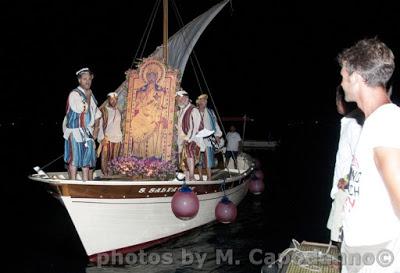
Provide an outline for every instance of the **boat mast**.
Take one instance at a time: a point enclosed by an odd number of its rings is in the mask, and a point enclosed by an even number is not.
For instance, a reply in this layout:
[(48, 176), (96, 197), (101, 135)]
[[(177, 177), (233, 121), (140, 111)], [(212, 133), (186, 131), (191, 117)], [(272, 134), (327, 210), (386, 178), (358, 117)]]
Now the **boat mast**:
[(167, 66), (168, 64), (168, 0), (163, 0), (163, 54), (164, 62)]

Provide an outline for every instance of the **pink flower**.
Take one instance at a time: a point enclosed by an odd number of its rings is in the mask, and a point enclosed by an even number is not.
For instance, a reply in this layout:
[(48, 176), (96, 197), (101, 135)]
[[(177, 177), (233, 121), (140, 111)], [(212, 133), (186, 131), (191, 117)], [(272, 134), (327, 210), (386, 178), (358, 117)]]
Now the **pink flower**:
[(163, 161), (155, 157), (142, 159), (134, 156), (128, 157), (120, 157), (112, 160), (109, 164), (109, 169), (115, 174), (121, 174), (134, 177), (140, 176), (144, 176), (156, 180), (164, 180), (170, 177), (174, 177), (176, 168), (172, 162), (168, 161)]

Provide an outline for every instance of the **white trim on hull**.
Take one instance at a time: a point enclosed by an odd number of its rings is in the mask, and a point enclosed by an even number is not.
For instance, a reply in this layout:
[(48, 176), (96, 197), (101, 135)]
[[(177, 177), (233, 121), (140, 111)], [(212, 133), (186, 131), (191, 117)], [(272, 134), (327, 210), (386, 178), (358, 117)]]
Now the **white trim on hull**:
[[(136, 245), (166, 237), (183, 232), (208, 223), (215, 220), (215, 208), (217, 204), (223, 196), (223, 192), (198, 195), (200, 203), (200, 208), (198, 214), (193, 218), (189, 220), (181, 220), (175, 217), (171, 209), (171, 197), (144, 198), (124, 199), (112, 199), (74, 198), (63, 196), (62, 199), (67, 209), (79, 235), (88, 256), (108, 251)], [(249, 182), (245, 181), (232, 189), (226, 190), (226, 194), (233, 203), (239, 204), (246, 194)]]

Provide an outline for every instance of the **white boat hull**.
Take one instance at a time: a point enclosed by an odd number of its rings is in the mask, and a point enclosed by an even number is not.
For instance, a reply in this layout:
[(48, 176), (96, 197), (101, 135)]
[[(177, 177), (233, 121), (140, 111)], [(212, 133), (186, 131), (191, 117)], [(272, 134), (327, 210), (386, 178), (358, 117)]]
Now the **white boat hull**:
[(211, 222), (215, 220), (215, 208), (224, 195), (237, 205), (246, 195), (248, 188), (248, 181), (246, 177), (251, 173), (253, 166), (245, 157), (238, 157), (238, 164), (240, 170), (227, 169), (215, 174), (216, 179), (211, 181), (190, 181), (186, 184), (198, 195), (200, 206), (198, 213), (194, 218), (187, 220), (178, 219), (173, 213), (171, 207), (171, 201), (174, 193), (182, 186), (183, 182), (178, 180), (168, 181), (141, 181), (110, 179), (100, 179), (92, 181), (68, 180), (65, 172), (48, 173), (44, 176), (38, 174), (30, 176), (29, 178), (43, 183), (49, 192), (64, 204), (73, 222), (87, 254), (92, 261), (96, 261), (96, 254), (114, 251), (121, 253), (134, 251), (151, 246), (184, 232)]
[[(171, 209), (171, 201), (172, 197), (167, 197), (132, 199), (94, 199), (62, 197), (64, 203), (76, 228), (88, 256), (100, 253), (142, 244), (148, 242), (172, 236), (177, 234), (211, 222), (215, 220), (215, 208), (217, 204), (223, 196), (223, 192), (199, 195), (200, 206), (198, 214), (193, 218), (189, 220), (181, 220), (175, 217)], [(226, 194), (233, 203), (238, 204), (243, 199), (247, 192), (247, 183), (245, 182), (234, 188), (226, 191)]]

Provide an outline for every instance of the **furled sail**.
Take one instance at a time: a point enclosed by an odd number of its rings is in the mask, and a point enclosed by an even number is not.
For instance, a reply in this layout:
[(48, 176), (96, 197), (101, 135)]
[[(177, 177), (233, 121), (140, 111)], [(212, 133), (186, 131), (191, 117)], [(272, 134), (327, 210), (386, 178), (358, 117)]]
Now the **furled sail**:
[[(188, 59), (194, 47), (200, 36), (208, 25), (213, 19), (230, 0), (224, 0), (211, 8), (207, 11), (196, 18), (186, 25), (172, 36), (168, 41), (168, 65), (180, 71), (180, 77), (182, 78)], [(159, 46), (154, 53), (149, 56), (152, 56), (162, 58), (163, 54), (163, 47)]]

